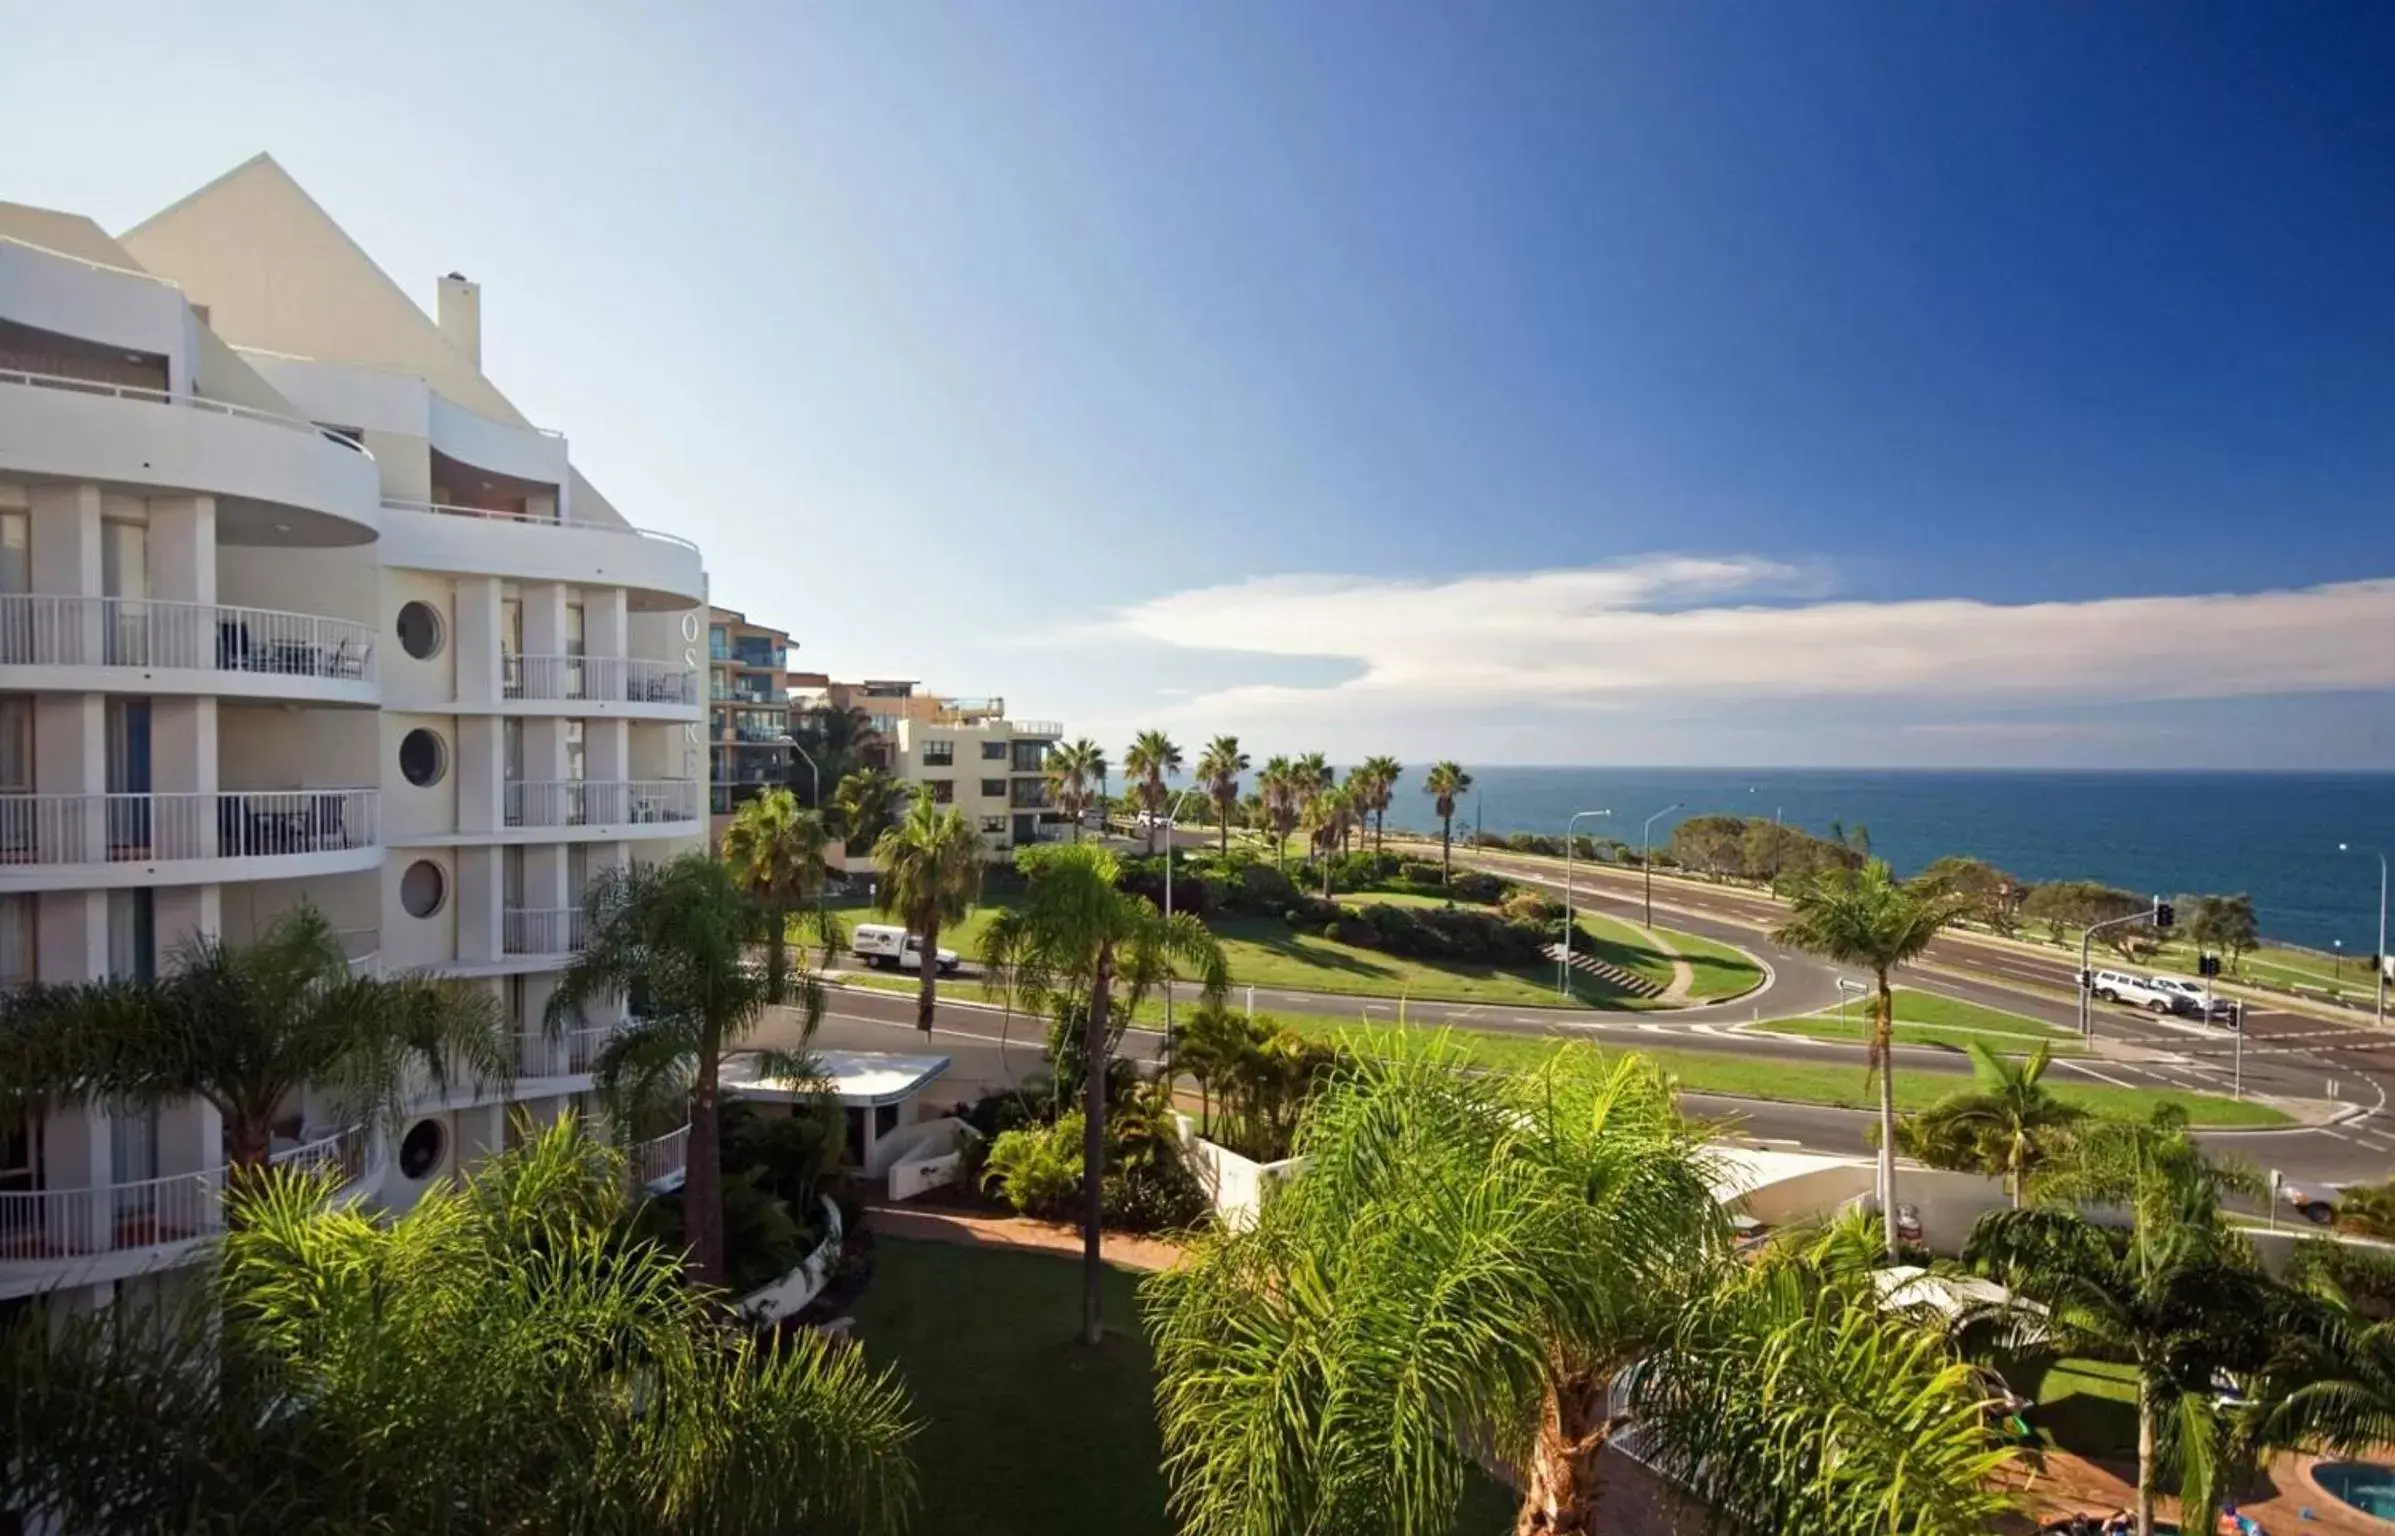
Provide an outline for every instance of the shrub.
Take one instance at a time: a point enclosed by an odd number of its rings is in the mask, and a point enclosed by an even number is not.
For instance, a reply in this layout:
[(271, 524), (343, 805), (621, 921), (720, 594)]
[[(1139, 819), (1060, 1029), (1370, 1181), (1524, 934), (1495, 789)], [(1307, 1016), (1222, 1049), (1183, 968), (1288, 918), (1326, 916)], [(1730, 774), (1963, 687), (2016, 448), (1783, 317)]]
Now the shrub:
[(1236, 909), (1251, 913), (1266, 913), (1284, 910), (1301, 897), (1298, 888), (1285, 872), (1267, 863), (1249, 862), (1238, 870), (1229, 900)]
[(1439, 886), (1442, 878), (1441, 866), (1433, 862), (1408, 860), (1400, 862), (1396, 874), (1397, 878), (1413, 885)]
[(996, 1192), (1020, 1215), (1062, 1218), (1072, 1215), (1080, 1191), (1083, 1118), (1078, 1111), (1062, 1115), (1052, 1124), (1011, 1130), (997, 1137), (987, 1151), (981, 1175), (982, 1188)]
[(1404, 861), (1396, 855), (1368, 850), (1361, 850), (1336, 856), (1331, 862), (1331, 877), (1336, 886), (1351, 890), (1363, 889), (1396, 877)]
[(1505, 895), (1500, 905), (1501, 914), (1510, 921), (1543, 925), (1559, 921), (1564, 915), (1564, 904), (1530, 887), (1517, 887)]
[(1499, 876), (1481, 871), (1456, 870), (1448, 889), (1449, 894), (1457, 901), (1492, 906), (1502, 900), (1507, 893), (1510, 883)]

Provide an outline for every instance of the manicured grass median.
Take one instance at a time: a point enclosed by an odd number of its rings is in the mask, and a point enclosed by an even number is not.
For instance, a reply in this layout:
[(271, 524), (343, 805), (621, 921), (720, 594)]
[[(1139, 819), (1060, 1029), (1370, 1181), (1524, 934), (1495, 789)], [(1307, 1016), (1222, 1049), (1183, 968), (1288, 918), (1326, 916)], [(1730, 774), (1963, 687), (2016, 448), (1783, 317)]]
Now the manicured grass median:
[(1761, 984), (1762, 970), (1750, 956), (1730, 945), (1677, 930), (1661, 929), (1662, 935), (1678, 949), (1694, 970), (1690, 998), (1700, 1000), (1719, 1000), (1739, 996)]
[[(1166, 1512), (1160, 1436), (1154, 1418), (1152, 1354), (1139, 1321), (1134, 1274), (1109, 1268), (1104, 1279), (1104, 1307), (1110, 1334), (1094, 1351), (1078, 1343), (1079, 1258), (886, 1239), (878, 1243), (876, 1273), (855, 1308), (857, 1335), (875, 1364), (896, 1364), (913, 1396), (919, 1430), (913, 1449), (923, 1501), (911, 1529), (993, 1536), (1166, 1536), (1175, 1529)], [(1511, 1528), (1512, 1499), (1485, 1477), (1470, 1478), (1458, 1531), (1485, 1536)]]
[[(1973, 1039), (2004, 1053), (2025, 1053), (2035, 1042), (2051, 1043), (2056, 1055), (2084, 1054), (2073, 1032), (2043, 1021), (1965, 1001), (1907, 989), (1896, 990), (1896, 1042), (1958, 1048)], [(1747, 1027), (1760, 1032), (1824, 1039), (1862, 1040), (1867, 1036), (1868, 999), (1851, 1004), (1844, 1014), (1833, 1012), (1769, 1021)]]
[[(1652, 1059), (1687, 1092), (1861, 1109), (1877, 1107), (1876, 1088), (1866, 1085), (1859, 1053), (1851, 1061), (1792, 1061), (1747, 1053), (1642, 1047), (1634, 1053)], [(2265, 1104), (2184, 1090), (2127, 1088), (2048, 1079), (2054, 1093), (2109, 1118), (2142, 1119), (2163, 1102), (2179, 1105), (2196, 1126), (2254, 1128), (2288, 1124), (2286, 1115)], [(1457, 1029), (1449, 1032), (1474, 1063), (1496, 1070), (1518, 1070), (1538, 1065), (1564, 1043), (1563, 1038)], [(1894, 1074), (1895, 1100), (1900, 1111), (1920, 1110), (1969, 1083), (1962, 1074), (1899, 1071)], [(1366, 1050), (1393, 1037), (1396, 1026), (1350, 1024), (1292, 1017), (1288, 1022), (1306, 1032), (1330, 1034)], [(1590, 1047), (1608, 1056), (1620, 1053), (1610, 1047)]]

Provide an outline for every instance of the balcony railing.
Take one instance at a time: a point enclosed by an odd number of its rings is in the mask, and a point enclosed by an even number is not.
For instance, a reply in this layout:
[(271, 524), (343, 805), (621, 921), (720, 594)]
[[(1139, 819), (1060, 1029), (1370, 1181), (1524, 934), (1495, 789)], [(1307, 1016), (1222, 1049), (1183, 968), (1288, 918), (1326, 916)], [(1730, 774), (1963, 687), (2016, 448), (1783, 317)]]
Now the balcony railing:
[(697, 551), (698, 546), (690, 540), (661, 531), (618, 524), (531, 513), (409, 500), (387, 499), (381, 505), (395, 510), (607, 533), (656, 540)]
[(521, 1039), (520, 1070), (523, 1077), (549, 1077), (587, 1074), (593, 1071), (597, 1060), (607, 1043), (626, 1028), (628, 1021), (620, 1020), (566, 1031), (553, 1037), (542, 1031), (525, 1032)]
[(588, 935), (584, 911), (579, 908), (540, 909), (512, 907), (502, 910), (502, 953), (540, 955), (577, 953), (585, 947)]
[(508, 700), (573, 701), (597, 700), (688, 705), (698, 703), (697, 675), (693, 669), (658, 661), (637, 658), (507, 654), (502, 657), (502, 695)]
[[(24, 1262), (144, 1249), (208, 1237), (224, 1230), (223, 1197), (228, 1169), (222, 1166), (207, 1170), (87, 1188), (0, 1192), (0, 1262)], [(343, 1184), (354, 1183), (366, 1170), (368, 1142), (365, 1127), (357, 1126), (273, 1154), (272, 1163), (290, 1171), (335, 1171)]]
[(337, 930), (344, 956), (353, 975), (379, 974), (381, 970), (379, 947), (380, 932), (378, 928)]
[(321, 437), (371, 459), (372, 455), (358, 439), (307, 420), (198, 396), (176, 395), (158, 389), (18, 370), (0, 369), (0, 385), (18, 385), (154, 403), (210, 414), (237, 417)]
[(345, 681), (371, 681), (374, 677), (374, 629), (349, 620), (257, 608), (127, 598), (12, 594), (0, 597), (0, 665), (111, 666), (275, 675)]
[(652, 1140), (635, 1144), (630, 1151), (628, 1162), (635, 1183), (644, 1186), (681, 1174), (686, 1166), (690, 1127), (686, 1125), (677, 1130)]
[(554, 781), (510, 781), (504, 785), (503, 818), (508, 827), (551, 827), (640, 825), (695, 821), (699, 816), (699, 783), (687, 780), (627, 781), (562, 780)]
[(1011, 732), (1016, 737), (1052, 740), (1061, 738), (1065, 734), (1063, 722), (1054, 720), (1018, 720), (1009, 722)]
[(378, 791), (365, 788), (200, 793), (0, 794), (0, 865), (68, 865), (301, 855), (369, 848), (378, 844)]

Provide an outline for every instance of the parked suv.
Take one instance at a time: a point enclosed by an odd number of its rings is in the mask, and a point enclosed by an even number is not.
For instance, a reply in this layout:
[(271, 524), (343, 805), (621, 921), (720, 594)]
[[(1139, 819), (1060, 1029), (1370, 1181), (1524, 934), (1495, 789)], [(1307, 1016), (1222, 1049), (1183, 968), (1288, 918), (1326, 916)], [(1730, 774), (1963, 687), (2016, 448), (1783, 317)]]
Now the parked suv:
[(2229, 1001), (2218, 997), (2200, 980), (2167, 974), (2158, 974), (2147, 978), (2152, 987), (2168, 995), (2175, 1011), (2203, 1020), (2225, 1019), (2232, 1012)]
[(2091, 979), (2091, 989), (2095, 997), (2102, 1001), (2140, 1007), (2158, 1014), (2171, 1013), (2174, 1009), (2173, 995), (2158, 988), (2143, 976), (2112, 970), (2094, 970)]

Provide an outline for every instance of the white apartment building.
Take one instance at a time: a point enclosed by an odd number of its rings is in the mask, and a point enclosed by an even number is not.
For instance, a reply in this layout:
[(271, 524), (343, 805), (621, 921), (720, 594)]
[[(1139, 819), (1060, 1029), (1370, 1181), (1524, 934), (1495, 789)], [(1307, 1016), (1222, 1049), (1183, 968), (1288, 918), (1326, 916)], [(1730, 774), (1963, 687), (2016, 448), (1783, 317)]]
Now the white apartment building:
[[(588, 1091), (590, 1062), (622, 1010), (550, 1040), (541, 1017), (557, 972), (582, 940), (577, 900), (594, 870), (702, 847), (706, 824), (702, 637), (708, 583), (695, 545), (631, 526), (576, 469), (565, 436), (531, 424), (480, 370), (480, 291), (455, 273), (438, 281), (437, 318), (427, 315), (270, 159), (261, 155), (115, 239), (78, 216), (0, 204), (0, 978), (66, 981), (153, 970), (194, 932), (242, 940), (302, 899), (330, 915), (359, 967), (433, 968), (487, 985), (504, 1003), (521, 1043), (513, 1087), (422, 1096), (388, 1136), (334, 1123), (329, 1104), (291, 1103), (276, 1143), (294, 1156), (333, 1162), (391, 1209), (508, 1136), (510, 1103), (547, 1117)], [(58, 1110), (0, 1128), (0, 1301), (44, 1293), (67, 1305), (103, 1305), (135, 1277), (171, 1275), (217, 1224), (224, 1146), (215, 1112), (198, 1102), (159, 1110)]]
[(1044, 777), (1044, 757), (1063, 733), (1061, 722), (1008, 719), (1002, 700), (940, 700), (927, 713), (891, 717), (887, 724), (891, 772), (940, 805), (957, 807), (979, 834), (989, 859), (1005, 861), (1013, 848), (1056, 837), (1060, 814), (1053, 808)]

